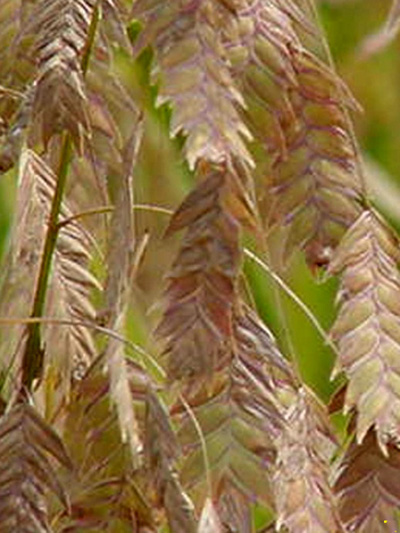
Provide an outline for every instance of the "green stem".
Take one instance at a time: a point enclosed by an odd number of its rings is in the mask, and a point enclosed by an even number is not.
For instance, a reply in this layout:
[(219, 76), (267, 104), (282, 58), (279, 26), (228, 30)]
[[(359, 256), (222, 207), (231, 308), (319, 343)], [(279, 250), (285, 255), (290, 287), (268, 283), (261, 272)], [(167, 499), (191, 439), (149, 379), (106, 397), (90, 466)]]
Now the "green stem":
[[(64, 133), (57, 182), (52, 203), (48, 226), (39, 272), (38, 281), (34, 297), (31, 317), (41, 317), (43, 313), (50, 272), (51, 263), (58, 235), (58, 229), (57, 224), (59, 215), (68, 172), (70, 158), (72, 153), (71, 148), (72, 146), (70, 134)], [(24, 353), (22, 365), (22, 383), (29, 391), (33, 380), (41, 374), (43, 355), (41, 347), (40, 330), (40, 323), (33, 323), (28, 330), (28, 337)]]
[(90, 25), (88, 30), (88, 34), (86, 48), (83, 55), (81, 62), (81, 67), (84, 78), (88, 69), (91, 54), (94, 44), (98, 23), (100, 19), (100, 0), (98, 0), (94, 7)]
[[(60, 160), (57, 175), (57, 181), (52, 202), (49, 219), (39, 271), (37, 286), (35, 291), (31, 315), (32, 318), (40, 318), (43, 314), (52, 260), (60, 227), (58, 223), (70, 163), (72, 156), (72, 140), (69, 132), (63, 133)], [(34, 322), (28, 328), (28, 337), (22, 360), (22, 385), (27, 390), (31, 390), (33, 381), (41, 376), (43, 365), (43, 351), (41, 347), (40, 322)], [(81, 61), (81, 66), (84, 77), (86, 74), (99, 20), (99, 1), (94, 8), (88, 34), (87, 45)]]

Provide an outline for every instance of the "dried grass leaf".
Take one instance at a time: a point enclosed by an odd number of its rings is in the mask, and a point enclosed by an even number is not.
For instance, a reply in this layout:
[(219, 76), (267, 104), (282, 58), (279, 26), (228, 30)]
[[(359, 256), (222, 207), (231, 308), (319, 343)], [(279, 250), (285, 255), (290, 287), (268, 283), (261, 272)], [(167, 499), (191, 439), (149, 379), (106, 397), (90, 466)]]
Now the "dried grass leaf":
[(387, 443), (388, 455), (384, 456), (377, 440), (375, 432), (371, 428), (360, 446), (352, 441), (339, 466), (339, 470), (335, 485), (335, 492), (337, 492), (340, 515), (347, 531), (357, 531), (357, 533), (387, 533), (398, 530), (398, 523), (395, 511), (400, 507), (400, 451), (395, 443)]
[[(137, 129), (134, 133), (127, 151), (124, 172), (117, 177), (118, 192), (111, 225), (108, 261), (108, 270), (104, 293), (105, 307), (105, 325), (114, 330), (119, 331), (123, 327), (129, 295), (129, 285), (132, 281), (131, 277), (134, 243), (133, 218), (132, 168), (136, 158), (141, 139), (141, 127), (137, 124)], [(138, 464), (138, 458), (142, 448), (130, 390), (125, 350), (124, 346), (116, 340), (110, 338), (105, 352), (106, 364), (110, 377), (110, 394), (117, 411), (122, 440), (129, 442), (134, 463)]]
[(197, 533), (224, 533), (223, 527), (217, 512), (217, 510), (210, 498), (208, 498), (205, 503), (201, 515), (199, 525)]
[(378, 52), (390, 44), (395, 39), (399, 32), (400, 26), (400, 0), (392, 0), (392, 4), (386, 21), (383, 27), (376, 32), (368, 36), (361, 45), (361, 51), (364, 56), (369, 56)]
[(277, 440), (278, 457), (276, 465), (275, 484), (275, 493), (278, 519), (277, 528), (285, 526), (289, 533), (344, 533), (337, 511), (330, 484), (330, 461), (332, 457), (335, 445), (327, 414), (323, 406), (309, 390), (300, 390), (297, 401), (290, 407), (287, 413), (287, 423), (283, 432)]
[[(133, 406), (133, 400), (130, 388), (128, 371), (125, 351), (123, 345), (114, 339), (110, 339), (105, 354), (107, 362), (106, 363), (110, 378), (110, 392), (111, 400), (115, 406), (118, 416), (119, 426), (121, 433), (122, 441), (129, 443), (134, 464), (138, 465), (139, 455), (142, 450), (141, 440), (139, 436), (139, 430)], [(115, 322), (114, 327), (117, 332), (121, 328), (120, 323), (125, 315), (122, 313), (119, 319)]]
[(341, 306), (337, 320), (332, 328), (332, 335), (339, 345), (339, 354), (338, 367), (344, 369), (349, 379), (344, 410), (348, 411), (354, 407), (357, 411), (357, 441), (361, 443), (371, 426), (375, 427), (379, 444), (385, 451), (385, 444), (393, 438), (398, 439), (400, 435), (400, 368), (398, 362), (400, 351), (400, 308), (398, 303), (400, 296), (400, 279), (398, 269), (399, 254), (398, 240), (378, 215), (366, 210), (350, 229), (339, 246), (330, 268), (331, 273), (342, 273), (341, 285), (339, 295)]
[(102, 312), (104, 324), (111, 327), (117, 319), (127, 299), (131, 278), (132, 260), (135, 248), (133, 214), (133, 193), (132, 172), (141, 143), (143, 131), (142, 124), (138, 122), (128, 144), (125, 148), (124, 160), (122, 171), (114, 178), (116, 191), (115, 207), (110, 228), (109, 246), (107, 260), (107, 277), (104, 289), (105, 310)]
[(52, 429), (40, 416), (33, 407), (22, 401), (13, 405), (0, 419), (0, 452), (2, 459), (2, 465), (0, 469), (0, 530), (5, 533), (50, 533), (51, 529), (48, 520), (45, 501), (46, 492), (50, 489), (68, 509), (68, 501), (66, 493), (49, 459), (48, 455), (67, 468), (71, 470), (71, 464), (62, 442)]

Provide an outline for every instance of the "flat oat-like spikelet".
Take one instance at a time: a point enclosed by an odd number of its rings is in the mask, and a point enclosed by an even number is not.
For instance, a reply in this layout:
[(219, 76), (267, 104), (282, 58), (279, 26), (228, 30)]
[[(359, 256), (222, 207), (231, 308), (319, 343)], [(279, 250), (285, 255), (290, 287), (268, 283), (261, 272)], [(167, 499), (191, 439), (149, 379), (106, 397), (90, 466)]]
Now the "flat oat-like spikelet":
[(35, 121), (35, 130), (40, 120), (41, 134), (46, 145), (51, 137), (65, 128), (69, 131), (75, 143), (79, 146), (83, 131), (88, 128), (88, 120), (85, 90), (81, 66), (81, 61), (87, 41), (88, 32), (93, 12), (94, 0), (40, 0), (37, 4), (26, 30), (27, 34), (37, 36), (35, 50), (38, 61), (38, 75), (36, 81), (35, 97), (33, 107), (33, 117)]
[[(10, 241), (10, 248), (3, 268), (0, 304), (1, 316), (26, 317), (27, 313), (26, 309), (30, 309), (40, 261), (40, 255), (45, 236), (47, 218), (49, 214), (51, 198), (53, 187), (53, 176), (46, 171), (41, 162), (31, 151), (25, 150), (20, 157), (17, 196), (14, 224)], [(17, 352), (22, 353), (21, 338), (23, 327), (21, 325), (0, 330), (1, 340), (0, 352), (2, 364), (6, 368)]]
[[(2, 313), (6, 316), (25, 317), (32, 304), (33, 296), (36, 285), (41, 252), (43, 248), (47, 222), (56, 181), (56, 177), (46, 162), (31, 150), (27, 149), (23, 151), (20, 163), (20, 176), (18, 190), (15, 228), (12, 237), (10, 254), (2, 290)], [(90, 238), (77, 221), (70, 221), (59, 232), (54, 255), (46, 304), (46, 315), (59, 320), (93, 322), (95, 318), (95, 311), (90, 299), (90, 291), (100, 286), (88, 269), (91, 245)], [(57, 325), (48, 323), (43, 325), (43, 332), (47, 369), (64, 392), (68, 391), (72, 374), (80, 375), (94, 357), (96, 352), (91, 330), (81, 325)], [(22, 353), (20, 344), (23, 327), (20, 327), (2, 346), (6, 361), (17, 352)], [(73, 214), (65, 204), (61, 210), (62, 218), (68, 218)]]
[(185, 150), (190, 167), (194, 168), (196, 161), (201, 158), (218, 163), (226, 158), (226, 154), (230, 153), (239, 159), (251, 163), (251, 159), (243, 141), (244, 137), (249, 137), (249, 133), (238, 113), (238, 107), (243, 104), (242, 97), (235, 87), (226, 60), (220, 38), (221, 28), (230, 22), (233, 13), (224, 6), (224, 2), (206, 0), (190, 1), (165, 2), (158, 0), (139, 0), (134, 7), (133, 14), (146, 24), (138, 44), (139, 50), (150, 43), (155, 47), (161, 79), (159, 102), (170, 101), (174, 110), (171, 127), (173, 134), (181, 131), (187, 135)]
[(241, 219), (250, 218), (251, 208), (244, 188), (236, 170), (229, 165), (207, 167), (204, 176), (193, 192), (186, 198), (174, 215), (167, 230), (168, 234), (185, 228), (186, 232), (180, 250), (169, 274), (169, 284), (165, 294), (166, 310), (157, 330), (158, 335), (166, 340), (165, 352), (169, 355), (168, 372), (172, 379), (209, 376), (215, 368), (221, 368), (226, 362), (227, 344), (232, 333), (232, 315), (236, 292), (237, 277), (240, 265), (239, 232)]
[[(66, 410), (66, 418), (64, 426), (64, 439), (77, 473), (76, 477), (69, 481), (69, 489), (71, 501), (71, 512), (58, 518), (58, 531), (67, 533), (95, 533), (102, 531), (125, 533), (135, 532), (156, 533), (154, 503), (148, 490), (149, 484), (149, 473), (141, 468), (134, 468), (128, 443), (122, 442), (117, 410), (111, 400), (110, 381), (108, 375), (104, 371), (104, 356), (96, 360), (82, 379), (73, 383), (71, 398)], [(127, 358), (127, 370), (132, 401), (138, 414), (143, 413), (149, 381), (148, 376), (139, 365)], [(141, 438), (143, 433), (144, 416), (138, 417), (140, 421)]]
[(384, 451), (387, 441), (400, 438), (400, 276), (398, 271), (399, 251), (398, 240), (378, 215), (371, 211), (365, 211), (349, 230), (338, 248), (330, 267), (332, 273), (342, 273), (340, 293), (341, 306), (337, 320), (332, 328), (332, 336), (339, 344), (339, 354), (338, 367), (345, 371), (349, 380), (346, 394), (345, 411), (355, 407), (357, 412), (357, 442), (361, 442), (371, 426), (375, 426), (378, 442)]
[(273, 210), (273, 218), (288, 228), (284, 254), (286, 258), (298, 247), (305, 249), (308, 262), (312, 266), (329, 260), (331, 249), (335, 247), (347, 228), (362, 210), (357, 200), (361, 195), (361, 187), (356, 162), (356, 156), (344, 107), (355, 105), (335, 73), (302, 44), (300, 33), (315, 31), (295, 2), (248, 0), (247, 7), (239, 12), (235, 24), (228, 27), (225, 36), (225, 46), (232, 65), (234, 77), (246, 96), (245, 118), (254, 137), (261, 141), (272, 155), (272, 184), (277, 198)]
[[(251, 515), (245, 510), (249, 503), (257, 499), (269, 507), (274, 506), (270, 483), (271, 469), (275, 459), (275, 440), (282, 430), (284, 423), (280, 394), (287, 394), (287, 387), (291, 390), (292, 377), (288, 365), (279, 352), (270, 333), (253, 312), (244, 307), (243, 314), (234, 317), (234, 343), (231, 354), (231, 363), (210, 379), (207, 389), (194, 395), (190, 387), (184, 393), (194, 415), (189, 416), (185, 406), (177, 405), (174, 410), (182, 418), (178, 434), (185, 456), (181, 471), (181, 477), (184, 487), (190, 488), (197, 505), (203, 505), (205, 495), (211, 487), (207, 486), (203, 449), (199, 437), (200, 428), (206, 446), (213, 494), (208, 496), (213, 497), (221, 521), (228, 531), (251, 532)], [(193, 416), (197, 419), (199, 429), (193, 423)]]
[[(60, 320), (93, 323), (95, 319), (96, 313), (90, 298), (90, 292), (95, 289), (100, 289), (99, 283), (89, 271), (89, 267), (91, 243), (89, 235), (76, 220), (72, 220), (61, 228), (58, 234), (53, 260), (45, 310), (47, 316)], [(49, 364), (47, 370), (56, 369), (56, 378), (61, 380), (68, 390), (71, 376), (79, 377), (88, 367), (96, 355), (96, 351), (91, 330), (86, 326), (78, 324), (64, 326), (47, 324), (42, 327), (45, 347), (45, 356)], [(47, 201), (47, 212), (50, 212), (50, 203), (54, 193), (56, 177), (50, 167), (38, 156), (32, 151), (27, 151), (36, 179), (46, 179), (49, 187)], [(72, 212), (65, 203), (61, 209), (61, 216), (65, 219), (72, 217)]]
[(6, 533), (51, 533), (51, 529), (48, 521), (44, 495), (49, 490), (54, 493), (66, 508), (68, 508), (67, 496), (50, 460), (50, 456), (70, 471), (71, 464), (61, 440), (40, 416), (32, 406), (28, 405), (24, 400), (12, 405), (9, 409), (0, 419), (0, 452), (2, 460), (0, 471), (0, 532)]
[(149, 390), (147, 394), (145, 430), (145, 444), (146, 462), (157, 496), (157, 504), (164, 507), (170, 528), (175, 533), (197, 533), (196, 523), (193, 505), (191, 501), (183, 490), (175, 467), (175, 463), (178, 457), (179, 447), (175, 434), (172, 429), (168, 414), (158, 397), (153, 391)]
[(246, 191), (247, 171), (252, 162), (243, 141), (246, 130), (237, 110), (241, 99), (234, 85), (220, 40), (220, 35), (223, 22), (229, 24), (233, 14), (230, 4), (205, 0), (168, 3), (152, 0), (138, 0), (132, 12), (146, 25), (138, 40), (137, 51), (149, 44), (154, 45), (161, 74), (159, 99), (171, 101), (173, 109), (171, 129), (173, 133), (181, 130), (187, 136), (184, 148), (189, 165), (194, 168), (199, 182), (173, 216), (167, 234), (186, 228), (186, 233), (169, 277), (169, 285), (166, 292), (166, 310), (157, 333), (166, 340), (166, 352), (169, 356), (168, 373), (171, 379), (197, 376), (204, 378), (223, 365), (232, 330), (231, 318), (236, 295), (236, 286), (240, 263), (239, 229), (242, 224), (252, 225), (252, 206)]
[[(83, 374), (97, 354), (90, 325), (95, 322), (96, 312), (90, 298), (91, 291), (101, 288), (99, 283), (89, 270), (91, 242), (87, 234), (78, 222), (74, 221), (63, 227), (59, 234), (55, 251), (46, 306), (46, 314), (51, 317), (62, 320), (80, 321), (88, 323), (58, 326), (49, 324), (44, 327), (44, 340), (47, 352), (51, 361), (57, 358), (60, 374), (65, 377), (73, 375), (77, 378)], [(72, 213), (64, 206), (63, 214), (67, 215)]]
[(285, 429), (279, 437), (277, 443), (278, 454), (276, 466), (275, 483), (278, 528), (283, 525), (289, 533), (344, 533), (337, 511), (330, 484), (330, 461), (335, 448), (335, 444), (329, 424), (329, 420), (324, 407), (310, 391), (301, 388), (298, 394), (298, 398), (288, 410)]
[(337, 494), (340, 516), (348, 531), (360, 533), (386, 533), (398, 531), (398, 523), (395, 512), (400, 506), (400, 451), (396, 443), (387, 443), (387, 456), (383, 455), (376, 437), (375, 431), (371, 428), (360, 446), (352, 441), (339, 466), (339, 470), (334, 489)]

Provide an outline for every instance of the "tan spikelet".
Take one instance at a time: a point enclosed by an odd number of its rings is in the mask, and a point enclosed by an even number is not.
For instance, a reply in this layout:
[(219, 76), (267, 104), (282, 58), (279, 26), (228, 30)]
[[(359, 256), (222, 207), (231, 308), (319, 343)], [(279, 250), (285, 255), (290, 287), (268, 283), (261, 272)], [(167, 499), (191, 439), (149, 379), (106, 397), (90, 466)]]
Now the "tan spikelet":
[(174, 110), (171, 127), (172, 134), (182, 131), (187, 135), (185, 151), (190, 167), (194, 168), (197, 161), (203, 159), (217, 163), (225, 160), (227, 154), (231, 154), (243, 162), (252, 164), (250, 155), (243, 141), (244, 138), (249, 138), (249, 132), (239, 116), (238, 109), (243, 103), (241, 95), (236, 89), (230, 74), (223, 47), (220, 41), (220, 28), (222, 24), (228, 24), (232, 14), (222, 3), (212, 2), (208, 0), (194, 4), (188, 2), (178, 3), (152, 2), (148, 0), (141, 0), (135, 3), (134, 15), (145, 22), (146, 28), (139, 41), (140, 49), (151, 42), (156, 48), (161, 81), (159, 102), (169, 101), (173, 104)]
[(34, 35), (36, 39), (35, 51), (38, 62), (38, 70), (33, 108), (33, 117), (39, 122), (43, 141), (46, 145), (51, 137), (65, 128), (69, 131), (77, 146), (81, 146), (82, 135), (89, 125), (86, 103), (86, 97), (81, 66), (81, 61), (86, 45), (88, 32), (94, 8), (94, 0), (46, 0), (38, 2), (30, 21), (24, 29), (28, 35)]
[(399, 529), (395, 511), (400, 507), (400, 452), (397, 445), (391, 442), (387, 446), (388, 453), (386, 458), (382, 453), (374, 431), (370, 429), (361, 445), (352, 442), (341, 461), (335, 485), (335, 491), (338, 497), (338, 505), (341, 518), (348, 531), (357, 531), (357, 533), (388, 533)]
[(16, 531), (38, 533), (50, 533), (51, 529), (49, 524), (44, 496), (46, 490), (52, 491), (68, 510), (68, 502), (65, 488), (61, 483), (49, 458), (50, 456), (66, 468), (71, 469), (71, 464), (62, 442), (51, 427), (47, 425), (34, 408), (24, 401), (11, 405), (8, 410), (0, 419), (0, 451), (2, 458), (2, 467), (0, 471), (0, 491), (1, 495), (0, 510), (0, 530), (5, 533), (11, 533)]
[(278, 455), (276, 466), (275, 489), (278, 523), (278, 528), (284, 525), (290, 533), (344, 533), (335, 504), (330, 485), (330, 461), (335, 448), (335, 442), (324, 407), (311, 392), (305, 389), (299, 391), (297, 400), (289, 409), (287, 413), (287, 425), (277, 441)]
[(295, 2), (248, 2), (252, 7), (239, 12), (236, 22), (225, 34), (225, 45), (233, 67), (234, 77), (246, 96), (245, 116), (253, 134), (272, 155), (272, 189), (276, 196), (272, 216), (276, 222), (287, 227), (287, 236), (283, 253), (287, 259), (296, 248), (304, 249), (310, 266), (328, 263), (332, 251), (349, 225), (356, 219), (361, 210), (358, 200), (361, 196), (361, 182), (351, 132), (345, 110), (346, 106), (354, 107), (354, 101), (336, 74), (302, 43), (301, 33), (316, 33), (312, 22)]
[[(208, 458), (214, 497), (218, 507), (218, 513), (224, 525), (244, 531), (249, 531), (249, 515), (243, 510), (246, 504), (256, 498), (268, 506), (274, 506), (271, 488), (271, 474), (275, 456), (275, 440), (282, 430), (284, 422), (280, 397), (292, 392), (292, 376), (289, 368), (279, 352), (270, 333), (255, 315), (244, 306), (242, 315), (234, 317), (234, 345), (230, 363), (213, 376), (206, 389), (194, 395), (195, 388), (190, 386), (184, 391), (193, 412), (193, 416), (188, 416), (186, 407), (178, 404), (174, 410), (180, 421), (179, 437), (186, 457), (182, 466), (181, 477), (185, 487), (191, 488), (197, 504), (204, 505), (204, 495), (207, 490), (203, 447), (199, 438), (199, 429), (203, 436)], [(192, 423), (195, 416), (199, 427)]]
[(400, 297), (400, 279), (397, 266), (399, 259), (398, 240), (378, 215), (370, 211), (365, 211), (350, 229), (340, 245), (331, 265), (331, 272), (342, 274), (339, 296), (341, 305), (338, 317), (332, 329), (332, 335), (339, 345), (339, 354), (338, 367), (346, 371), (349, 381), (346, 394), (345, 407), (347, 411), (353, 408), (357, 410), (357, 441), (361, 442), (371, 426), (375, 426), (379, 443), (385, 450), (385, 443), (400, 436), (400, 405), (399, 394), (400, 380), (398, 358), (400, 351), (400, 310), (398, 302)]

